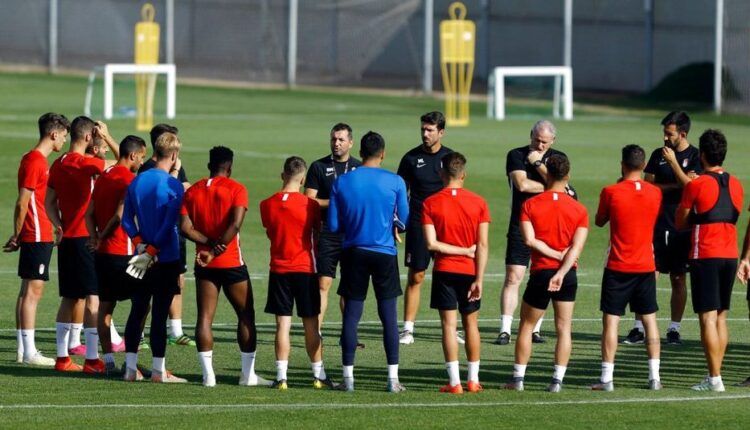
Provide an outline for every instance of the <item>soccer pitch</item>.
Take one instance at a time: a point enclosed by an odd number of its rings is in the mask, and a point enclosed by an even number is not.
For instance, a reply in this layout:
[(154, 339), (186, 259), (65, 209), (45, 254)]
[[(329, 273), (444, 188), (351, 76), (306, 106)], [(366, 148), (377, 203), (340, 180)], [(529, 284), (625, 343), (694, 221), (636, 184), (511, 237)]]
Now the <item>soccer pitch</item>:
[[(750, 389), (732, 386), (750, 375), (750, 333), (744, 285), (736, 283), (730, 315), (730, 343), (723, 372), (727, 393), (697, 393), (688, 389), (706, 374), (696, 319), (688, 303), (681, 346), (663, 346), (661, 368), (664, 391), (648, 392), (646, 352), (642, 345), (621, 345), (616, 361), (614, 393), (591, 392), (587, 386), (599, 378), (601, 316), (598, 308), (600, 283), (609, 231), (592, 226), (600, 189), (618, 179), (620, 147), (635, 142), (650, 151), (661, 145), (661, 111), (586, 105), (577, 107), (575, 122), (557, 122), (558, 136), (555, 148), (567, 153), (572, 163), (571, 179), (592, 219), (591, 232), (580, 262), (578, 296), (573, 327), (573, 352), (561, 394), (543, 392), (553, 370), (554, 336), (551, 318), (542, 327), (549, 342), (535, 346), (526, 379), (526, 392), (500, 391), (512, 372), (513, 347), (492, 344), (497, 335), (506, 229), (510, 206), (505, 166), (506, 151), (528, 143), (529, 129), (535, 120), (550, 116), (547, 104), (523, 103), (510, 106), (511, 119), (499, 123), (485, 119), (483, 104), (472, 104), (473, 117), (470, 128), (448, 128), (443, 143), (468, 157), (466, 187), (484, 196), (491, 209), (490, 258), (481, 309), (482, 356), (480, 376), (485, 392), (452, 396), (437, 391), (446, 381), (437, 311), (429, 309), (429, 279), (425, 284), (413, 345), (401, 346), (400, 376), (408, 391), (394, 395), (385, 392), (386, 367), (373, 295), (368, 298), (359, 337), (367, 348), (357, 351), (355, 394), (313, 390), (310, 368), (304, 349), (301, 325), (293, 327), (288, 392), (237, 386), (240, 364), (235, 337), (236, 319), (225, 299), (221, 299), (215, 322), (214, 364), (218, 386), (204, 389), (194, 347), (168, 346), (166, 367), (191, 382), (180, 386), (123, 382), (15, 364), (14, 310), (19, 282), (16, 272), (18, 254), (0, 254), (0, 423), (0, 427), (190, 427), (284, 427), (288, 428), (401, 426), (409, 428), (552, 426), (559, 428), (707, 427), (744, 429), (750, 417)], [(208, 148), (222, 144), (235, 150), (233, 177), (247, 186), (251, 205), (242, 230), (243, 254), (252, 275), (258, 330), (257, 372), (268, 379), (274, 378), (273, 317), (264, 313), (270, 245), (260, 224), (258, 202), (279, 189), (282, 161), (289, 155), (300, 155), (309, 163), (329, 152), (327, 135), (333, 123), (348, 122), (354, 129), (356, 154), (359, 137), (370, 129), (381, 133), (387, 142), (384, 167), (394, 171), (403, 153), (419, 144), (419, 115), (444, 106), (436, 99), (314, 91), (256, 90), (179, 86), (177, 124), (183, 144), (182, 160), (192, 183), (207, 175)], [(82, 77), (0, 74), (0, 202), (0, 235), (10, 235), (19, 159), (37, 140), (36, 119), (46, 111), (61, 112), (71, 119), (81, 113), (86, 80)], [(690, 139), (694, 144), (702, 131), (711, 126), (725, 131), (730, 145), (725, 167), (750, 189), (750, 124), (747, 119), (694, 113)], [(54, 320), (58, 304), (56, 262), (37, 316), (37, 344), (46, 355), (54, 355)], [(333, 290), (324, 333), (326, 371), (336, 382), (341, 380), (338, 301)], [(191, 337), (196, 316), (193, 271), (187, 273), (183, 320)], [(660, 333), (664, 335), (669, 317), (669, 283), (664, 276), (658, 282)], [(132, 117), (110, 121), (110, 131), (118, 141), (127, 134), (136, 134)], [(122, 333), (130, 304), (122, 303), (115, 312), (114, 320)], [(117, 91), (126, 104), (134, 98), (127, 84), (119, 84)], [(625, 316), (619, 332), (623, 335), (631, 328), (630, 316)], [(148, 350), (140, 354), (141, 364), (150, 367), (151, 357)], [(748, 218), (743, 212), (737, 227), (743, 235)], [(461, 377), (465, 382), (465, 358), (461, 350)], [(119, 365), (125, 354), (116, 354)]]

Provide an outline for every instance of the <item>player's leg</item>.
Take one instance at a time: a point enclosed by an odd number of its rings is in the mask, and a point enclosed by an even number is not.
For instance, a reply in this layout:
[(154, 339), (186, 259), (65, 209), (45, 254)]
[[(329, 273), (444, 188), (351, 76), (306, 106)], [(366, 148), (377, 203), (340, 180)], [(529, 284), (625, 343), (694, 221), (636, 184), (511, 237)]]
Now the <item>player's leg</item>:
[(151, 293), (150, 289), (144, 282), (135, 288), (131, 300), (131, 309), (126, 324), (125, 333), (126, 355), (126, 365), (124, 377), (125, 381), (134, 381), (144, 379), (137, 367), (139, 346), (144, 322), (150, 309)]
[(257, 375), (255, 371), (255, 363), (257, 344), (257, 333), (255, 319), (254, 300), (252, 286), (246, 266), (231, 270), (231, 274), (225, 282), (224, 293), (234, 310), (238, 318), (237, 335), (237, 340), (240, 351), (241, 361), (241, 373), (239, 384), (247, 386), (268, 385), (269, 381)]
[(598, 382), (593, 384), (591, 387), (592, 390), (601, 391), (612, 391), (614, 388), (613, 379), (615, 359), (618, 343), (618, 331), (620, 315), (613, 315), (605, 312), (602, 317), (603, 327), (602, 331), (601, 348), (602, 363), (601, 364), (601, 375)]
[[(324, 276), (322, 275), (318, 277), (319, 292), (320, 294), (321, 311), (318, 318), (319, 320), (319, 325), (321, 329), (325, 318), (325, 314), (327, 310), (328, 304), (328, 295), (331, 287), (333, 283), (333, 278), (329, 276)], [(340, 303), (340, 307), (344, 304)]]
[[(274, 388), (281, 390), (287, 390), (287, 378), (288, 360), (291, 346), (290, 341), (290, 332), (293, 307), (293, 298), (291, 280), (291, 274), (282, 274), (271, 272), (269, 275), (267, 301), (264, 312), (275, 315), (276, 328), (274, 340), (275, 356), (276, 376), (271, 385)], [(315, 293), (319, 294), (319, 290)]]
[(512, 379), (504, 388), (520, 391), (524, 390), (523, 383), (525, 376), (526, 368), (530, 358), (532, 350), (532, 335), (533, 329), (537, 322), (544, 314), (544, 309), (539, 309), (528, 304), (524, 301), (521, 306), (520, 320), (515, 349), (515, 354)]
[(208, 278), (201, 278), (196, 275), (196, 291), (197, 319), (195, 333), (195, 338), (197, 346), (197, 352), (202, 371), (202, 384), (207, 387), (212, 387), (216, 385), (216, 379), (212, 364), (213, 350), (213, 339), (212, 326), (217, 306), (220, 287)]
[(22, 283), (21, 291), (19, 299), (20, 303), (19, 312), (19, 322), (22, 339), (23, 354), (22, 359), (24, 363), (43, 366), (54, 366), (55, 360), (44, 356), (36, 349), (35, 338), (35, 324), (38, 305), (42, 297), (45, 283), (43, 280), (35, 279), (24, 279)]
[(373, 289), (377, 300), (378, 315), (383, 328), (383, 343), (386, 355), (388, 374), (386, 390), (393, 393), (405, 391), (405, 387), (400, 383), (398, 374), (399, 362), (399, 341), (398, 318), (397, 299), (402, 293), (397, 256), (377, 253), (367, 252), (366, 255), (368, 272), (372, 274)]
[(171, 304), (175, 295), (179, 293), (179, 284), (180, 266), (179, 262), (157, 263), (146, 273), (146, 281), (153, 292), (150, 334), (150, 344), (153, 360), (151, 380), (155, 382), (187, 382), (187, 380), (173, 376), (166, 368), (165, 356), (167, 343), (167, 321)]
[(320, 302), (321, 296), (319, 292), (316, 277), (311, 274), (301, 273), (292, 275), (294, 284), (297, 287), (293, 289), (293, 293), (297, 308), (297, 315), (302, 319), (305, 339), (305, 345), (311, 368), (313, 375), (313, 387), (316, 389), (331, 388), (335, 388), (334, 384), (328, 377), (324, 367), (322, 350), (323, 346), (318, 317), (319, 317), (321, 307)]
[(423, 231), (420, 223), (410, 223), (409, 227), (406, 233), (405, 244), (405, 264), (408, 268), (407, 279), (407, 285), (404, 297), (404, 319), (403, 328), (399, 340), (401, 344), (410, 344), (414, 342), (414, 326), (419, 309), (421, 289), (425, 278), (425, 272), (430, 263), (431, 255), (427, 249)]
[(465, 333), (465, 348), (467, 359), (467, 366), (468, 370), (467, 379), (467, 388), (469, 392), (478, 392), (483, 390), (478, 378), (480, 361), (481, 341), (478, 324), (479, 310), (467, 312), (461, 309), (462, 323)]
[(275, 319), (276, 323), (276, 330), (274, 342), (276, 362), (276, 377), (274, 383), (275, 388), (282, 390), (287, 389), (287, 378), (288, 363), (290, 351), (290, 340), (291, 316), (277, 315)]
[(88, 294), (85, 300), (84, 321), (84, 334), (86, 342), (85, 346), (86, 350), (85, 355), (84, 373), (101, 374), (106, 372), (106, 367), (104, 362), (100, 359), (98, 354), (99, 346), (98, 321), (99, 299), (97, 294)]
[(59, 371), (82, 371), (82, 367), (71, 360), (69, 350), (69, 345), (72, 328), (73, 310), (78, 302), (79, 298), (62, 297), (56, 318), (56, 336), (57, 356), (55, 369)]
[(553, 305), (555, 312), (555, 326), (557, 337), (555, 352), (555, 362), (552, 380), (548, 391), (557, 392), (562, 384), (567, 368), (572, 348), (572, 320), (575, 301), (567, 301), (553, 300)]
[(445, 365), (448, 375), (449, 381), (448, 385), (441, 387), (439, 391), (450, 393), (459, 394), (463, 392), (460, 380), (458, 353), (458, 343), (455, 337), (457, 325), (457, 309), (450, 310), (440, 310), (439, 313), (441, 322), (442, 334), (442, 347), (444, 354)]
[[(69, 355), (76, 356), (84, 356), (86, 351), (85, 346), (81, 341), (81, 333), (83, 332), (86, 307), (85, 294), (82, 297), (75, 301), (71, 308), (71, 327), (68, 345)], [(76, 279), (76, 283), (78, 286), (78, 280)]]
[(500, 333), (495, 343), (501, 345), (505, 345), (510, 343), (510, 339), (513, 316), (518, 304), (519, 293), (519, 289), (526, 272), (526, 265), (521, 265), (511, 264), (505, 266), (505, 276), (501, 294), (501, 320)]
[(341, 357), (343, 373), (343, 382), (339, 387), (345, 391), (354, 391), (354, 362), (357, 345), (357, 339), (358, 325), (364, 309), (364, 303), (369, 285), (370, 275), (367, 264), (363, 257), (364, 252), (356, 248), (350, 248), (341, 254), (341, 279), (338, 289), (338, 294), (344, 298), (344, 309), (340, 342), (342, 353)]
[[(720, 321), (719, 314), (728, 308), (729, 300), (731, 296), (731, 288), (721, 291), (722, 281), (720, 261), (714, 260), (692, 260), (690, 269), (692, 302), (694, 310), (698, 314), (701, 339), (707, 363), (708, 375), (701, 383), (694, 385), (692, 389), (698, 391), (724, 391), (724, 386), (721, 377), (721, 365), (725, 349), (721, 331), (726, 329), (720, 327)], [(727, 296), (722, 298), (723, 293)]]
[[(750, 289), (748, 289), (747, 292), (746, 296), (746, 300), (748, 308), (748, 316), (750, 320)], [(749, 376), (742, 382), (738, 384), (739, 386), (744, 387), (750, 387), (750, 376)]]
[[(328, 298), (330, 289), (336, 276), (337, 268), (341, 255), (342, 237), (338, 234), (332, 233), (325, 231), (320, 234), (317, 245), (316, 266), (318, 277), (318, 281), (320, 300), (319, 326), (322, 331), (323, 324), (328, 306)], [(340, 309), (343, 314), (343, 302), (340, 302)]]
[(183, 332), (182, 321), (183, 296), (185, 285), (185, 274), (187, 271), (187, 260), (186, 241), (181, 235), (179, 238), (179, 260), (180, 264), (179, 287), (179, 293), (175, 295), (169, 310), (169, 330), (168, 345), (192, 346), (196, 346), (196, 342)]
[(104, 355), (104, 362), (108, 367), (110, 362), (114, 366), (114, 360), (110, 328), (113, 312), (116, 306), (116, 302), (107, 300), (104, 300), (100, 297), (97, 313), (97, 330), (102, 351)]
[(22, 332), (21, 318), (21, 312), (23, 297), (26, 287), (26, 281), (22, 279), (18, 297), (17, 298), (15, 312), (15, 317), (17, 340), (17, 356), (16, 363), (23, 363), (23, 356), (24, 352)]
[(646, 348), (648, 357), (649, 379), (649, 388), (652, 389), (657, 390), (662, 388), (660, 380), (660, 351), (661, 345), (656, 313), (650, 313), (648, 314), (643, 314), (642, 317), (646, 333)]
[(667, 343), (677, 345), (682, 344), (680, 333), (681, 323), (687, 302), (687, 278), (686, 273), (681, 273), (671, 272), (670, 275), (671, 290), (670, 309), (671, 320), (667, 332)]

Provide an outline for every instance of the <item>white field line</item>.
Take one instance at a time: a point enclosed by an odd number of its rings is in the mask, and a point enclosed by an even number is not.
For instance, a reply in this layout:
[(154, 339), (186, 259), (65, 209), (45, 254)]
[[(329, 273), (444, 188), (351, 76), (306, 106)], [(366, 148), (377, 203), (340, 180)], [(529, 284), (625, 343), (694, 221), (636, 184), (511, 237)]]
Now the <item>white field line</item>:
[(115, 404), (69, 404), (65, 405), (45, 404), (16, 404), (0, 405), (0, 410), (79, 409), (168, 409), (172, 408), (189, 409), (226, 409), (230, 410), (247, 409), (283, 410), (296, 409), (400, 409), (423, 408), (472, 408), (506, 406), (551, 406), (574, 405), (613, 404), (663, 403), (706, 401), (720, 401), (750, 399), (750, 393), (746, 394), (705, 396), (691, 397), (635, 398), (597, 399), (551, 401), (509, 401), (487, 402), (469, 402), (395, 403), (295, 403), (286, 404), (280, 403), (252, 403), (230, 404), (133, 404), (129, 403)]

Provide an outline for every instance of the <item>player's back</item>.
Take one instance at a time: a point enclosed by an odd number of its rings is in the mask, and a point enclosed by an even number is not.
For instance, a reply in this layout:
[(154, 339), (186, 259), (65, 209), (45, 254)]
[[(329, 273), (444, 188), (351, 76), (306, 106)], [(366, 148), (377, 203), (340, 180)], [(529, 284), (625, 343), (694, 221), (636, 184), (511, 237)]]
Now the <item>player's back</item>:
[(105, 161), (95, 157), (82, 155), (75, 152), (68, 152), (57, 159), (50, 168), (49, 187), (54, 189), (57, 197), (63, 229), (63, 236), (67, 238), (84, 237), (89, 235), (83, 219), (94, 187), (95, 177), (103, 172)]
[[(126, 167), (115, 165), (105, 170), (95, 183), (91, 198), (94, 205), (94, 217), (99, 231), (103, 231), (116, 212), (120, 202), (124, 199), (127, 188), (136, 176)], [(130, 239), (119, 224), (112, 234), (102, 240), (98, 249), (101, 253), (124, 255), (129, 255), (133, 253), (133, 248)]]
[(275, 273), (311, 273), (315, 270), (313, 255), (313, 232), (320, 229), (320, 211), (319, 204), (315, 201), (298, 192), (285, 192), (281, 191), (274, 194), (260, 203), (261, 220), (270, 241), (271, 258), (270, 263), (270, 270)]

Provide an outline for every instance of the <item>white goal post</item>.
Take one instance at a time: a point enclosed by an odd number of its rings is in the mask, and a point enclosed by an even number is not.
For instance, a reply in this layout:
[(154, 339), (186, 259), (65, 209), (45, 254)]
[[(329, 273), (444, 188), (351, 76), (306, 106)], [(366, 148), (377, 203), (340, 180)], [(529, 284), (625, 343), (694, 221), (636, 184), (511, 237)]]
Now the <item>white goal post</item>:
[(91, 107), (93, 87), (97, 74), (103, 74), (104, 82), (104, 119), (110, 119), (113, 117), (113, 78), (115, 74), (162, 74), (166, 75), (166, 114), (167, 118), (171, 119), (175, 118), (176, 110), (176, 68), (174, 64), (155, 64), (151, 65), (139, 64), (107, 64), (103, 66), (96, 67), (90, 72), (88, 82), (85, 100), (84, 114), (91, 117)]
[(487, 117), (503, 121), (505, 117), (505, 78), (509, 76), (521, 76), (525, 77), (544, 76), (555, 76), (555, 82), (553, 106), (553, 117), (559, 117), (559, 106), (561, 101), (563, 105), (563, 118), (568, 121), (573, 119), (572, 69), (572, 67), (560, 66), (532, 66), (528, 67), (495, 67), (489, 80), (488, 93)]

